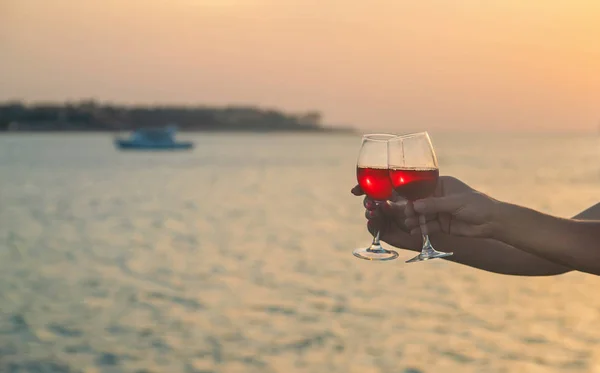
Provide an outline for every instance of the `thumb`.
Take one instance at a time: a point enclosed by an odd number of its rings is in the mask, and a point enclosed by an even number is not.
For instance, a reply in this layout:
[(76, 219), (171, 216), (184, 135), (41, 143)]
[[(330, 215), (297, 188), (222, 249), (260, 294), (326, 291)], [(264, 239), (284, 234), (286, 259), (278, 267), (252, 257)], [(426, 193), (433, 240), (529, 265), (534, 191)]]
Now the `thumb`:
[(413, 203), (414, 210), (419, 214), (426, 215), (426, 214), (449, 213), (451, 214), (456, 212), (458, 210), (464, 205), (464, 201), (461, 195), (450, 195), (452, 196), (440, 197), (436, 197), (419, 200)]
[(364, 193), (360, 186), (358, 184), (351, 189), (351, 193), (355, 195), (355, 196), (359, 196), (364, 194)]

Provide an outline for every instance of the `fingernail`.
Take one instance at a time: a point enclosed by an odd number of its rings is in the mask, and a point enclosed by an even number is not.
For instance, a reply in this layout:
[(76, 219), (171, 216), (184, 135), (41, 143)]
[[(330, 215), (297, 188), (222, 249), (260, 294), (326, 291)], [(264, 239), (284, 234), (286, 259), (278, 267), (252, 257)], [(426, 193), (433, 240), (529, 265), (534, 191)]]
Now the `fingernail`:
[(415, 228), (411, 230), (410, 233), (412, 235), (416, 235), (420, 233), (420, 230), (417, 228)]

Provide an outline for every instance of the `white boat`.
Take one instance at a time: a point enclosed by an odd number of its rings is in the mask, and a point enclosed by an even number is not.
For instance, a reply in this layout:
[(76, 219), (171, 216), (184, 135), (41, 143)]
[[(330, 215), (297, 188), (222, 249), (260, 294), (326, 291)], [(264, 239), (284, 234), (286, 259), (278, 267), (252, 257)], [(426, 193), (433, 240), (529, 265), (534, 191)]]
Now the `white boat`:
[(128, 139), (114, 138), (115, 145), (118, 149), (125, 150), (188, 150), (194, 148), (194, 143), (187, 141), (176, 141), (175, 136), (178, 129), (174, 126), (168, 126), (164, 128), (157, 128), (135, 129)]

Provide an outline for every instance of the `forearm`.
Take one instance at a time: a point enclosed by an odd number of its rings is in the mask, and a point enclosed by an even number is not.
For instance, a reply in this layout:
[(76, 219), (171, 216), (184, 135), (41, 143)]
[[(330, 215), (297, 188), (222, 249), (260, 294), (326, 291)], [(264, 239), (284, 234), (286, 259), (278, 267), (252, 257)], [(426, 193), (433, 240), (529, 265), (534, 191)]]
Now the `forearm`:
[[(600, 220), (564, 219), (548, 215), (523, 207), (501, 202), (494, 218), (495, 223), (492, 230), (492, 237), (509, 245), (557, 264), (581, 271), (600, 275)], [(597, 205), (580, 214), (588, 219), (596, 216)]]
[[(491, 272), (502, 274), (526, 276), (546, 276), (562, 274), (573, 270), (572, 268), (542, 258), (538, 256), (516, 248), (503, 242), (489, 239), (475, 239), (444, 235), (436, 235), (431, 238), (435, 247), (443, 251), (453, 251), (454, 255), (445, 259), (458, 263)], [(600, 220), (600, 202), (574, 216), (573, 219), (586, 220)]]
[(597, 205), (592, 206), (573, 217), (574, 219), (585, 220), (600, 220), (600, 203), (595, 204)]
[(432, 243), (436, 249), (443, 251), (451, 251), (455, 254), (444, 259), (486, 271), (500, 274), (524, 276), (548, 276), (562, 274), (570, 271), (573, 269), (543, 259), (499, 241), (488, 239), (479, 239), (451, 236), (443, 234), (431, 236)]

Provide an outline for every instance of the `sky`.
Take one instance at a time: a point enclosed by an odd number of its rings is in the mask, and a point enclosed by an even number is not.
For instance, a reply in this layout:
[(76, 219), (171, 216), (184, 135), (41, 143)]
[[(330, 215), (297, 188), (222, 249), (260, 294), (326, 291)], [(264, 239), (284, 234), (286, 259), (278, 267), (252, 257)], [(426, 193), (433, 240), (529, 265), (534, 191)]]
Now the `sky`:
[(367, 130), (465, 130), (598, 131), (600, 120), (600, 0), (165, 0), (0, 0), (0, 100), (57, 101), (92, 98), (105, 102), (129, 104), (168, 104), (255, 105), (295, 112), (320, 110), (328, 124), (352, 125)]

